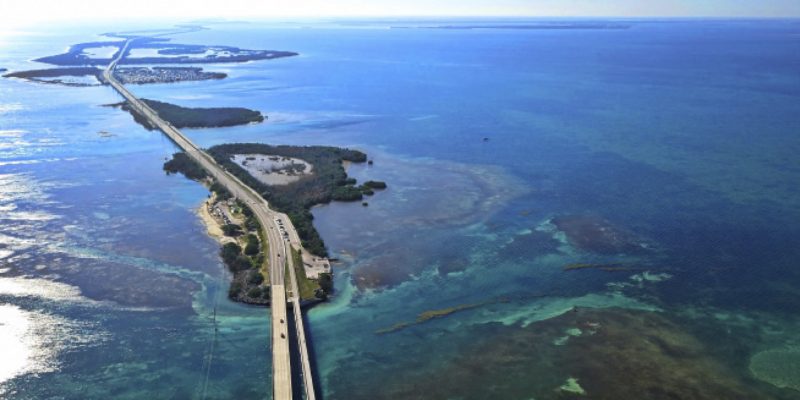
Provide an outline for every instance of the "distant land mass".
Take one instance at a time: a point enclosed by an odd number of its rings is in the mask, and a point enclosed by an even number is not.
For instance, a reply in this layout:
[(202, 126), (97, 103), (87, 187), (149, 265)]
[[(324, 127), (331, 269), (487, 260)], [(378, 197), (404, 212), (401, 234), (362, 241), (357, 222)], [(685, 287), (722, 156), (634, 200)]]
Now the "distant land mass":
[[(178, 128), (201, 128), (224, 127), (264, 122), (265, 118), (259, 111), (238, 107), (212, 108), (189, 108), (149, 99), (142, 99), (148, 106), (158, 113), (160, 117)], [(157, 130), (148, 121), (131, 108), (127, 101), (119, 103), (106, 105), (108, 106), (120, 108), (131, 113), (136, 121), (149, 130)]]
[[(271, 50), (248, 50), (230, 46), (216, 46), (176, 44), (165, 38), (137, 37), (132, 39), (119, 63), (120, 65), (141, 64), (185, 64), (242, 62), (294, 56), (298, 54), (294, 52)], [(124, 47), (125, 41), (116, 40), (80, 43), (72, 46), (65, 53), (38, 58), (33, 61), (62, 66), (106, 65), (116, 58)], [(105, 48), (117, 48), (114, 53), (102, 57), (92, 53), (91, 49), (102, 49)], [(137, 50), (142, 51), (143, 55), (131, 54)]]
[(505, 29), (528, 30), (569, 30), (592, 29), (596, 30), (611, 29), (628, 29), (632, 25), (622, 24), (596, 23), (543, 23), (539, 24), (506, 24), (484, 25), (448, 25), (426, 26), (392, 26), (392, 29), (448, 29), (461, 30), (484, 29)]
[[(76, 67), (72, 68), (57, 68), (21, 71), (13, 72), (3, 75), (3, 77), (10, 78), (18, 78), (41, 83), (54, 84), (59, 84), (69, 86), (98, 86), (102, 80), (102, 70), (95, 67)], [(45, 79), (48, 78), (78, 77), (84, 77), (87, 76), (92, 76), (97, 79), (97, 83), (92, 84), (88, 83), (79, 83), (66, 81), (62, 79)], [(1, 73), (6, 70), (0, 70)]]
[[(135, 67), (131, 68), (120, 68), (114, 71), (114, 76), (124, 84), (147, 84), (210, 80), (227, 78), (227, 74), (219, 72), (205, 72), (201, 67)], [(7, 78), (18, 78), (41, 83), (58, 84), (69, 86), (94, 86), (105, 84), (101, 69), (94, 67), (64, 67), (56, 68), (18, 71), (2, 75)], [(73, 82), (58, 78), (71, 77), (85, 77), (90, 76), (96, 78), (97, 83)]]

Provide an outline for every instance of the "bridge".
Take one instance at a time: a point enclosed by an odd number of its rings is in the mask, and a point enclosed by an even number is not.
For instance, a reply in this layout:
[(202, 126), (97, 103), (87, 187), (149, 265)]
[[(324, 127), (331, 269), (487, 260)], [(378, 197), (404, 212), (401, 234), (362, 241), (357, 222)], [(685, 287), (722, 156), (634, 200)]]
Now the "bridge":
[[(207, 171), (213, 178), (252, 210), (263, 230), (263, 237), (267, 239), (269, 247), (269, 274), (271, 289), (271, 315), (272, 321), (271, 338), (273, 381), (273, 398), (277, 400), (292, 399), (292, 372), (290, 359), (289, 330), (287, 315), (287, 303), (291, 302), (298, 350), (300, 354), (301, 372), (306, 400), (315, 400), (315, 392), (300, 305), (300, 299), (297, 280), (294, 271), (293, 258), (289, 249), (302, 250), (302, 244), (297, 233), (288, 216), (270, 209), (269, 204), (258, 193), (221, 167), (211, 156), (198, 147), (170, 123), (162, 119), (155, 111), (129, 91), (115, 78), (113, 73), (118, 64), (124, 57), (134, 39), (128, 39), (103, 73), (104, 80), (126, 99), (131, 108), (158, 128), (190, 157)], [(285, 238), (279, 233), (278, 220), (282, 224), (289, 237)], [(285, 288), (287, 268), (289, 272), (289, 291)]]

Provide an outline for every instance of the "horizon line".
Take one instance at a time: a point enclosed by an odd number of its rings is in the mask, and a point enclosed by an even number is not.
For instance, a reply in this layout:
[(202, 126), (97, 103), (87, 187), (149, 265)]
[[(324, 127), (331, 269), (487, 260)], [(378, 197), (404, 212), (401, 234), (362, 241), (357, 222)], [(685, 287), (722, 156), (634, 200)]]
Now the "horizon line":
[[(549, 20), (562, 19), (606, 19), (629, 20), (766, 20), (800, 20), (800, 15), (792, 16), (739, 16), (735, 15), (727, 16), (655, 16), (621, 16), (607, 15), (603, 16), (581, 15), (574, 15), (564, 16), (552, 15), (548, 16), (542, 15), (453, 15), (446, 14), (438, 15), (429, 14), (417, 15), (410, 14), (405, 15), (299, 15), (243, 17), (190, 17), (184, 19), (167, 16), (163, 17), (129, 17), (125, 19), (129, 21), (164, 20), (191, 22), (198, 21), (217, 22), (240, 22), (295, 19), (293, 20), (315, 20), (326, 19), (330, 20), (345, 19), (410, 19), (414, 18), (425, 19), (457, 18), (470, 19), (545, 19)], [(119, 18), (80, 18), (78, 19), (62, 20), (54, 19), (49, 22), (66, 22), (107, 21), (111, 22)]]

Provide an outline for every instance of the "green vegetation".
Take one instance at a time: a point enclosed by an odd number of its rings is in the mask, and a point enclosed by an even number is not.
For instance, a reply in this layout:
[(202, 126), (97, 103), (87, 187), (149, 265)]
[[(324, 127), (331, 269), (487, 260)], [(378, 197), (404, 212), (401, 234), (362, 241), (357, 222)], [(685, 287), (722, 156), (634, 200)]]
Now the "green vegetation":
[(242, 235), (242, 232), (240, 226), (235, 224), (226, 224), (221, 227), (222, 231), (223, 231), (224, 235), (232, 237), (237, 237)]
[[(328, 256), (323, 241), (313, 226), (313, 216), (309, 209), (315, 205), (327, 203), (331, 201), (362, 201), (364, 195), (373, 195), (373, 189), (381, 189), (386, 187), (385, 182), (369, 181), (357, 188), (356, 180), (348, 177), (342, 165), (343, 160), (361, 164), (367, 160), (366, 154), (355, 150), (321, 146), (274, 146), (263, 144), (226, 144), (212, 147), (208, 151), (218, 163), (262, 195), (276, 209), (287, 214), (292, 221), (306, 249), (317, 256)], [(263, 184), (230, 159), (234, 154), (262, 154), (302, 159), (314, 165), (314, 173), (286, 185), (269, 185)], [(200, 180), (208, 177), (207, 172), (183, 152), (173, 154), (173, 159), (164, 164), (164, 169), (169, 173), (182, 173), (191, 179)], [(239, 203), (246, 220), (244, 225), (248, 231), (260, 231), (260, 225), (250, 210)], [(219, 200), (228, 200), (232, 195), (219, 183), (213, 182), (210, 187)]]
[(243, 286), (240, 282), (234, 281), (232, 281), (230, 286), (229, 288), (228, 297), (231, 299), (236, 299), (241, 291)]
[(255, 270), (250, 270), (248, 276), (248, 283), (252, 284), (253, 285), (259, 285), (264, 282), (264, 278), (262, 274), (259, 271)]
[(187, 177), (187, 178), (200, 181), (208, 177), (208, 172), (184, 152), (177, 152), (179, 153), (174, 153), (172, 159), (166, 162), (163, 167), (167, 174), (181, 173)]
[(343, 201), (359, 201), (363, 199), (363, 194), (361, 190), (353, 186), (338, 186), (333, 189), (332, 196), (332, 200)]
[[(358, 189), (363, 195), (369, 196), (374, 195), (374, 190), (382, 190), (387, 188), (387, 183), (380, 181), (374, 181), (370, 180), (362, 184)], [(367, 203), (363, 203), (362, 205), (367, 206)]]
[(320, 288), (326, 295), (331, 293), (333, 289), (333, 281), (331, 273), (320, 273), (318, 281)]
[[(361, 163), (366, 161), (366, 155), (359, 151), (329, 147), (272, 146), (261, 144), (232, 144), (216, 146), (208, 150), (218, 163), (258, 192), (278, 210), (286, 213), (292, 221), (306, 249), (317, 256), (326, 256), (327, 252), (319, 234), (313, 226), (313, 216), (310, 211), (311, 206), (336, 200), (363, 200), (363, 193), (372, 194), (372, 188), (386, 188), (386, 183), (370, 181), (357, 188), (356, 180), (348, 177), (342, 165), (343, 161)], [(259, 287), (265, 282), (266, 272), (262, 271), (269, 249), (262, 235), (262, 227), (251, 210), (241, 202), (237, 201), (237, 207), (245, 219), (243, 226), (232, 224), (221, 227), (226, 236), (237, 237), (247, 233), (244, 239), (244, 249), (237, 243), (226, 244), (221, 251), (222, 259), (234, 275), (228, 296), (233, 300), (256, 304), (264, 304), (268, 302), (269, 293), (261, 290), (261, 297), (250, 295), (258, 292), (253, 287)], [(289, 184), (272, 186), (263, 184), (231, 160), (233, 154), (262, 154), (298, 158), (313, 164), (315, 172)], [(210, 180), (207, 172), (185, 153), (175, 153), (172, 160), (165, 163), (164, 168), (167, 173), (182, 173), (192, 179), (210, 181), (210, 190), (215, 193), (217, 199), (223, 201), (231, 199), (229, 191), (217, 182)], [(299, 279), (300, 294), (303, 299), (326, 298), (333, 291), (333, 280), (331, 274), (321, 274), (318, 281), (307, 279), (299, 253), (296, 263), (296, 272)], [(250, 232), (258, 232), (257, 236)]]
[(244, 250), (244, 253), (249, 256), (257, 255), (260, 251), (259, 241), (257, 237), (252, 234), (248, 234), (246, 238), (247, 244)]
[(242, 249), (238, 244), (232, 243), (227, 243), (222, 248), (220, 254), (224, 262), (228, 267), (231, 272), (235, 273), (248, 270), (254, 266), (250, 258), (241, 253)]
[(303, 264), (301, 254), (293, 248), (291, 248), (291, 253), (295, 270), (296, 277), (298, 282), (298, 289), (302, 300), (308, 300), (318, 298), (326, 298), (319, 285), (316, 281), (307, 278)]
[[(334, 200), (345, 201), (360, 201), (363, 197), (361, 189), (355, 187), (355, 180), (348, 177), (342, 165), (343, 160), (361, 164), (368, 159), (364, 153), (354, 150), (320, 146), (274, 146), (263, 144), (225, 144), (212, 147), (207, 151), (220, 164), (243, 182), (257, 191), (276, 209), (287, 214), (296, 228), (305, 248), (313, 254), (326, 257), (327, 253), (323, 242), (312, 223), (313, 219), (310, 209), (315, 205), (327, 203)], [(314, 166), (314, 173), (286, 185), (265, 185), (231, 160), (234, 154), (261, 154), (297, 158), (307, 161)]]
[(262, 291), (260, 287), (251, 287), (247, 292), (247, 296), (253, 298), (260, 298), (262, 294)]
[[(270, 295), (269, 288), (263, 286), (265, 279), (265, 274), (262, 270), (268, 249), (266, 243), (258, 238), (262, 235), (260, 225), (249, 208), (242, 203), (237, 202), (238, 207), (246, 217), (245, 224), (248, 233), (244, 238), (245, 248), (234, 242), (224, 244), (220, 251), (221, 258), (233, 276), (228, 295), (233, 300), (250, 304), (263, 305), (269, 304)], [(176, 157), (180, 160), (163, 167), (170, 173), (176, 172), (189, 173), (194, 170), (195, 163), (183, 153), (175, 153), (173, 161)], [(234, 224), (227, 224), (220, 227), (224, 234), (230, 237), (239, 237), (245, 233), (240, 225)], [(225, 200), (231, 197), (226, 189), (216, 182), (211, 185), (211, 190), (216, 192), (217, 199)], [(248, 232), (258, 232), (258, 237), (254, 234)], [(195, 178), (200, 178), (198, 174), (194, 174)]]
[[(254, 260), (246, 255), (242, 254), (242, 248), (236, 243), (227, 243), (221, 247), (220, 255), (224, 262), (233, 275), (233, 279), (228, 293), (229, 297), (233, 300), (251, 304), (265, 305), (269, 303), (270, 292), (268, 287), (264, 287), (265, 278), (260, 269), (263, 262), (263, 258), (260, 254)], [(258, 242), (256, 238), (256, 247)]]
[[(149, 99), (141, 99), (163, 119), (178, 128), (199, 128), (235, 126), (264, 121), (265, 117), (258, 111), (237, 107), (215, 108), (189, 108)], [(132, 114), (137, 122), (149, 129), (156, 129), (150, 123), (143, 118), (127, 102), (110, 105), (118, 107)]]
[(371, 180), (364, 183), (363, 182), (363, 187), (379, 190), (385, 189), (387, 188), (387, 184), (385, 182), (381, 181), (373, 181)]
[(232, 196), (228, 190), (222, 185), (215, 181), (209, 188), (210, 191), (214, 192), (219, 200), (224, 201), (230, 199)]
[[(99, 82), (95, 84), (77, 83), (66, 81), (62, 79), (46, 79), (50, 78), (75, 77), (88, 76), (94, 76), (98, 81), (102, 81), (102, 70), (94, 67), (77, 67), (75, 68), (56, 68), (37, 70), (19, 71), (6, 74), (2, 77), (11, 78), (18, 78), (41, 83), (59, 84), (69, 86), (92, 86), (99, 85)], [(0, 72), (5, 72), (6, 70), (0, 68)]]
[(225, 263), (225, 264), (230, 265), (237, 257), (241, 252), (241, 248), (238, 244), (234, 243), (227, 243), (222, 246), (220, 253), (221, 257)]
[(241, 210), (242, 213), (245, 217), (245, 221), (244, 226), (250, 231), (261, 232), (261, 226), (258, 220), (253, 213), (252, 210), (243, 203), (237, 199), (237, 204)]

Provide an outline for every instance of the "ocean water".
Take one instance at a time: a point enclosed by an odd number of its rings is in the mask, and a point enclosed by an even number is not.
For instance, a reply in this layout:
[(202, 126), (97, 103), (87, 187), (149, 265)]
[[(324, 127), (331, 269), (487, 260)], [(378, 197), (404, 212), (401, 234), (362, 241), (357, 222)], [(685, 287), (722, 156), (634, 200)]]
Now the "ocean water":
[[(366, 151), (375, 164), (349, 167), (352, 177), (387, 181), (389, 188), (369, 199), (369, 205), (336, 203), (314, 209), (315, 221), (336, 263), (336, 296), (306, 313), (319, 388), (325, 399), (426, 398), (503, 399), (622, 398), (800, 398), (800, 314), (800, 195), (800, 22), (792, 20), (749, 21), (655, 20), (629, 21), (629, 30), (423, 29), (418, 26), (497, 23), (493, 21), (356, 21), (209, 24), (207, 30), (174, 36), (176, 42), (297, 51), (301, 56), (270, 61), (205, 66), (230, 75), (225, 80), (133, 87), (138, 96), (189, 106), (241, 106), (260, 110), (270, 117), (263, 125), (185, 131), (200, 146), (246, 141), (347, 146)], [(231, 303), (225, 297), (228, 276), (194, 211), (207, 194), (204, 188), (179, 176), (165, 176), (160, 165), (176, 149), (168, 140), (135, 124), (130, 116), (102, 105), (120, 100), (108, 87), (75, 88), (0, 79), (0, 338), (10, 354), (0, 367), (0, 398), (271, 398), (268, 310)], [(36, 68), (32, 60), (121, 27), (93, 26), (24, 32), (0, 39), (0, 69)], [(604, 268), (569, 268), (578, 262)]]

